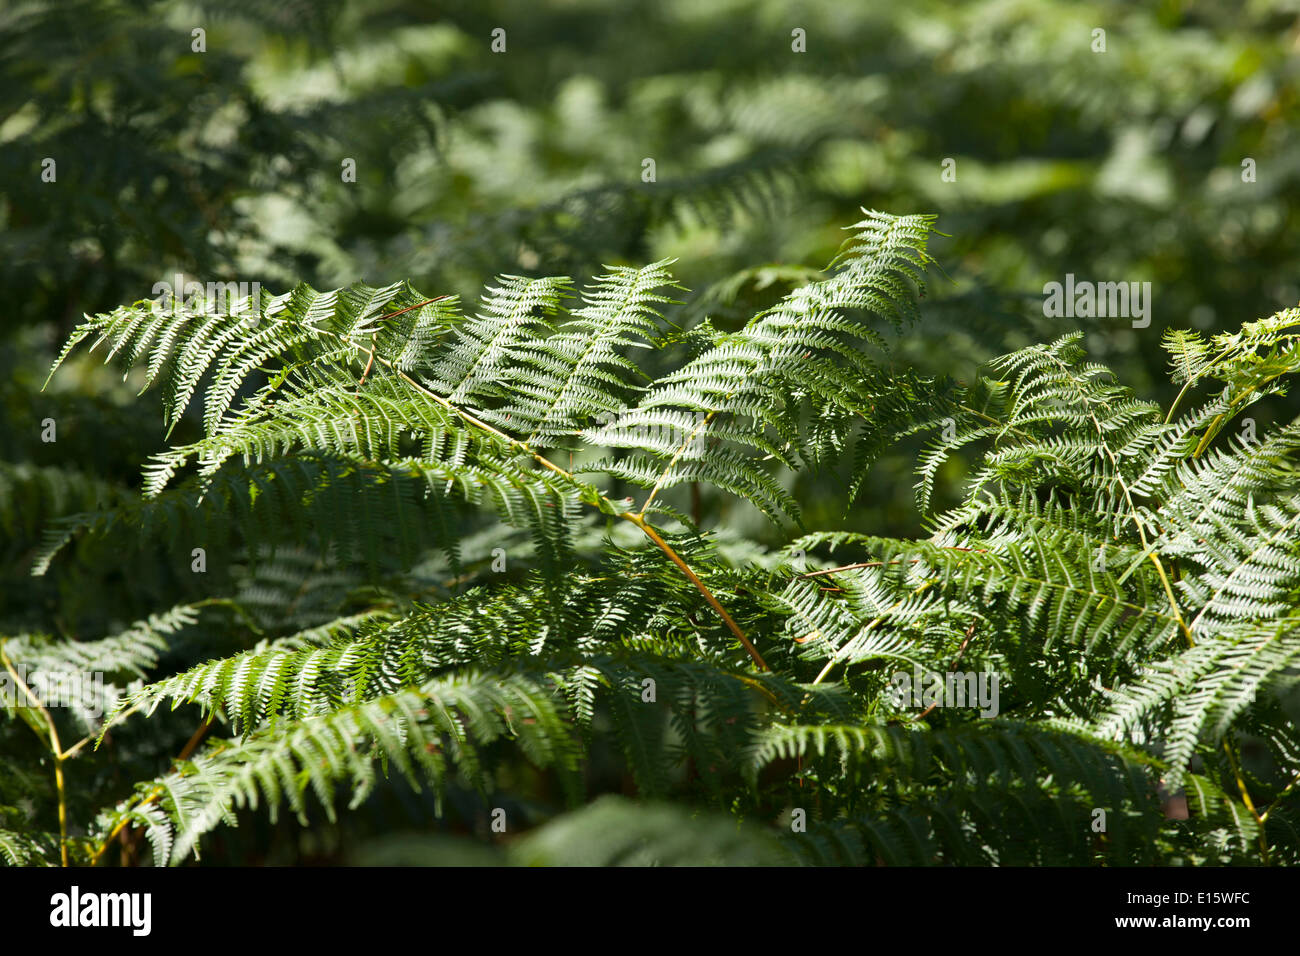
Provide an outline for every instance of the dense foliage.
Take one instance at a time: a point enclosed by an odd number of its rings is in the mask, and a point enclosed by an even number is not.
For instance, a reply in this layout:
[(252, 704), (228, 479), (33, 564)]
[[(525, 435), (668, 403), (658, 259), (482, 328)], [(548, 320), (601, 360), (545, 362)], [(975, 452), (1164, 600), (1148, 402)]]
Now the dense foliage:
[[(734, 332), (668, 322), (669, 263), (614, 268), (576, 294), (566, 278), (499, 277), (468, 316), (451, 297), (425, 298), (405, 284), (243, 299), (229, 310), (143, 302), (88, 319), (68, 341), (59, 362), (87, 341), (160, 390), (170, 426), (201, 397), (205, 434), (152, 457), (142, 499), (60, 521), (36, 561), (41, 572), (77, 537), (127, 553), (146, 534), (192, 551), (196, 573), (233, 553), (274, 564), (279, 547), (308, 548), (354, 586), (370, 575), (451, 577), (438, 603), (351, 590), (349, 614), (286, 635), (281, 614), (257, 645), (134, 688), (88, 741), (192, 704), (230, 731), (186, 753), (75, 837), (21, 829), (5, 833), (6, 854), (19, 861), (61, 848), (73, 860), (96, 861), (127, 826), (142, 829), (157, 862), (180, 862), (241, 811), (359, 806), (383, 769), (443, 799), (452, 787), (476, 792), (502, 832), (524, 767), (545, 775), (551, 803), (514, 811), (518, 818), (578, 805), (607, 788), (591, 773), (603, 749), (619, 755), (639, 795), (728, 811), (753, 822), (749, 836), (716, 821), (689, 842), (691, 853), (824, 862), (1106, 863), (1296, 860), (1296, 735), (1278, 697), (1300, 677), (1298, 421), (1242, 441), (1229, 428), (1242, 412), (1300, 370), (1300, 309), (1289, 310), (1208, 341), (1187, 331), (1166, 337), (1181, 400), (1167, 409), (1138, 398), (1085, 356), (1078, 333), (1006, 355), (969, 387), (893, 371), (878, 354), (891, 330), (915, 322), (932, 219), (870, 213), (854, 226), (829, 276), (803, 285)], [(780, 476), (847, 455), (859, 462), (847, 507), (881, 447), (917, 431), (935, 434), (919, 464), (919, 503), (928, 507), (935, 468), (957, 447), (979, 449), (959, 507), (929, 516), (929, 534), (910, 540), (829, 531), (802, 536), (779, 553), (701, 532), (677, 491), (698, 482), (751, 502), (775, 521), (798, 521), (799, 505)], [(177, 632), (210, 608), (239, 609), (236, 595), (213, 595), (92, 643), (9, 639), (3, 663), (48, 673), (93, 664), (123, 679), (153, 669)], [(560, 819), (525, 845), (544, 860), (602, 832)], [(900, 669), (974, 675), (963, 690), (898, 695)], [(62, 766), (83, 743), (64, 750), (49, 711), (22, 712)], [(1267, 774), (1247, 775), (1238, 751), (1245, 733), (1268, 755)], [(529, 570), (509, 573), (514, 530), (531, 540)], [(1161, 788), (1189, 793), (1186, 819), (1162, 811)], [(787, 818), (790, 831), (777, 841), (757, 828)], [(828, 551), (858, 560), (828, 565)], [(619, 816), (616, 803), (586, 812)]]
[[(1285, 391), (1297, 357), (1298, 13), (1294, 0), (1263, 0), (1232, 10), (1210, 2), (847, 5), (837, 0), (426, 4), (397, 0), (214, 4), (151, 0), (32, 0), (0, 9), (0, 439), (0, 859), (16, 863), (263, 862), (1295, 862), (1297, 404)], [(1048, 315), (1041, 291), (1066, 277), (1153, 283), (1152, 324)], [(175, 278), (261, 282), (261, 299), (158, 305), (151, 290)], [(966, 674), (986, 704), (900, 698), (896, 677)], [(32, 675), (104, 675), (104, 685), (64, 707)]]

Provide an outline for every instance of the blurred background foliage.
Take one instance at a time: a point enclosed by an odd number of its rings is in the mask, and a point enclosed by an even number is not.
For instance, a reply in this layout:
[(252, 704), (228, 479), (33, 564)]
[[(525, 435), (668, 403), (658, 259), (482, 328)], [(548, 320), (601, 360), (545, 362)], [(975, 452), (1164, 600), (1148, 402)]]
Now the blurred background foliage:
[[(1164, 0), (1148, 3), (989, 0), (895, 4), (714, 0), (435, 3), (428, 0), (227, 0), (190, 3), (135, 0), (10, 0), (0, 8), (0, 491), (0, 635), (32, 630), (90, 639), (168, 606), (220, 592), (243, 595), (263, 628), (301, 627), (371, 601), (379, 584), (332, 573), (319, 554), (281, 556), (278, 569), (219, 561), (200, 588), (184, 556), (99, 554), (86, 542), (42, 578), (29, 577), (32, 554), (49, 519), (136, 494), (142, 462), (162, 445), (159, 411), (90, 360), (39, 391), (56, 348), (81, 316), (147, 297), (178, 272), (203, 281), (256, 281), (276, 293), (301, 280), (320, 288), (408, 279), (428, 296), (457, 292), (472, 306), (482, 285), (498, 273), (592, 275), (602, 263), (639, 264), (672, 255), (686, 287), (675, 321), (738, 324), (828, 263), (859, 208), (940, 214), (939, 262), (916, 330), (892, 345), (898, 365), (969, 380), (990, 356), (1083, 327), (1089, 350), (1147, 396), (1167, 400), (1160, 336), (1167, 327), (1222, 330), (1300, 302), (1300, 0)], [(836, 505), (805, 510), (806, 525), (906, 535), (919, 531), (911, 490), (914, 447), (887, 454), (847, 518)], [(1086, 280), (1152, 282), (1152, 323), (1044, 317), (1042, 286), (1069, 273)], [(737, 549), (789, 540), (741, 504), (705, 498), (704, 527), (723, 528)], [(176, 651), (184, 660), (228, 652), (231, 628), (213, 626)], [(184, 735), (136, 745), (141, 762), (176, 751)], [(38, 801), (47, 783), (12, 781)], [(834, 470), (799, 481), (841, 486)], [(44, 420), (55, 419), (58, 442), (41, 441)], [(44, 159), (56, 160), (57, 181), (42, 181)], [(806, 53), (792, 50), (793, 30), (805, 31)], [(345, 159), (356, 160), (356, 182), (340, 176)], [(92, 772), (132, 780), (109, 762)], [(491, 49), (495, 29), (505, 29), (505, 52)], [(643, 182), (644, 159), (655, 160), (655, 182)], [(205, 52), (193, 52), (195, 28), (204, 29)], [(945, 159), (955, 160), (956, 181), (942, 178)], [(957, 463), (943, 476), (949, 488), (962, 477)], [(500, 540), (485, 528), (484, 554)]]

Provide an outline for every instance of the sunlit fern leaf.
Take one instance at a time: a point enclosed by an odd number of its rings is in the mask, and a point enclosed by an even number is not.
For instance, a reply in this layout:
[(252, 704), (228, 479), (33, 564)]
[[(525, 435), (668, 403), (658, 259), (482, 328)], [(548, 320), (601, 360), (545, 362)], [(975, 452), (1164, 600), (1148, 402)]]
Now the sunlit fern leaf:
[(5, 865), (15, 867), (53, 865), (59, 856), (57, 835), (26, 828), (10, 829), (22, 825), (24, 815), (15, 808), (0, 805), (0, 861)]
[[(127, 826), (145, 831), (157, 862), (184, 860), (214, 828), (286, 806), (301, 818), (379, 797), (388, 772), (466, 803), (526, 777), (556, 782), (551, 801), (579, 803), (587, 784), (680, 800), (701, 860), (790, 860), (880, 865), (1112, 865), (1299, 860), (1295, 779), (1300, 747), (1284, 706), (1296, 683), (1300, 424), (1281, 422), (1233, 437), (1231, 421), (1300, 371), (1297, 309), (1204, 342), (1188, 332), (1168, 336), (1179, 397), (1166, 409), (1140, 398), (1087, 355), (1080, 332), (997, 358), (967, 385), (906, 373), (885, 357), (889, 332), (917, 322), (932, 218), (866, 214), (825, 277), (800, 286), (738, 326), (726, 319), (682, 329), (667, 262), (606, 268), (573, 305), (569, 279), (503, 277), (491, 283), (475, 316), (399, 284), (319, 292), (304, 286), (229, 314), (162, 312), (142, 304), (86, 320), (66, 348), (94, 339), (162, 390), (167, 424), (202, 419), (202, 437), (156, 454), (146, 472), (146, 501), (64, 517), (36, 564), (39, 572), (69, 539), (115, 552), (145, 540), (186, 553), (196, 541), (220, 555), (235, 629), (207, 661), (165, 661), (155, 640), (122, 644), (124, 674), (150, 679), (103, 725), (131, 741), (190, 704), (217, 718), (200, 748), (167, 769), (176, 749), (152, 751), (145, 782), (69, 846), (80, 862)], [(684, 515), (679, 487), (700, 484), (784, 522), (808, 502), (793, 472), (843, 463), (851, 498), (879, 451), (910, 435), (927, 442), (916, 464), (924, 534), (913, 538), (819, 530), (778, 551)], [(896, 668), (950, 677), (999, 676), (999, 700), (909, 706), (890, 695)], [(615, 856), (668, 862), (693, 841), (659, 839), (657, 810), (646, 810), (647, 835), (618, 843)], [(35, 708), (4, 712), (0, 733), (48, 731)], [(743, 840), (701, 822), (703, 807), (747, 817)], [(935, 483), (948, 462), (968, 481), (935, 513)], [(1189, 818), (1169, 819), (1159, 801), (1181, 783), (1189, 792)], [(0, 793), (10, 803), (53, 785), (23, 780)], [(48, 644), (73, 662), (109, 662), (110, 639), (98, 657)], [(596, 815), (572, 832), (574, 848), (602, 827)], [(30, 656), (48, 647), (25, 639), (5, 645)], [(1248, 737), (1260, 757), (1245, 767), (1238, 745)], [(638, 512), (625, 485), (648, 489)]]
[[(539, 767), (554, 766), (570, 776), (576, 767), (571, 727), (546, 686), (521, 676), (467, 672), (364, 702), (347, 704), (320, 716), (291, 721), (238, 742), (227, 740), (215, 742), (169, 775), (138, 786), (135, 797), (99, 818), (97, 828), (106, 834), (157, 801), (175, 834), (169, 862), (178, 862), (197, 850), (199, 839), (218, 825), (234, 823), (236, 810), (264, 806), (274, 819), (283, 805), (304, 821), (309, 810), (308, 791), (328, 818), (336, 817), (336, 798), (342, 798), (354, 809), (376, 786), (375, 762), (383, 760), (416, 785), (427, 782), (439, 793), (448, 783), (448, 774), (460, 773), (476, 788), (490, 787), (490, 772), (479, 749), (497, 739), (509, 738)], [(151, 827), (162, 825), (156, 818), (148, 820)]]

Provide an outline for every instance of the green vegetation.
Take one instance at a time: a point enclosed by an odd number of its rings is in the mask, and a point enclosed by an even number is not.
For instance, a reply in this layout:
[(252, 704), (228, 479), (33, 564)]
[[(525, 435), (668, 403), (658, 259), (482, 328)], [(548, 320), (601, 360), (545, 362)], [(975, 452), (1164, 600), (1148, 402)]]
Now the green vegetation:
[[(482, 4), (442, 17), (405, 2), (310, 4), (311, 17), (234, 5), (78, 1), (7, 9), (0, 89), (0, 281), (11, 305), (0, 352), (0, 857), (12, 864), (260, 863), (1293, 864), (1299, 855), (1300, 411), (1286, 389), (1300, 365), (1295, 229), (1298, 11), (1281, 1), (1229, 12), (1208, 4), (925, 3), (880, 12), (833, 3), (783, 4)], [(1151, 284), (1152, 321), (1048, 315), (1043, 284), (1066, 279)], [(179, 271), (187, 281), (260, 283), (260, 295), (154, 300)]]

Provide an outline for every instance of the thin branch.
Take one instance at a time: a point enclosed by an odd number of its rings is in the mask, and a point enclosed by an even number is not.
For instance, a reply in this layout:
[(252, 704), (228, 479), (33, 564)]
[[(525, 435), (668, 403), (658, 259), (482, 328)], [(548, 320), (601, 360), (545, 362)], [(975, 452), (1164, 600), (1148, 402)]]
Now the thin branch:
[(1251, 797), (1236, 755), (1229, 739), (1225, 737), (1223, 741), (1223, 747), (1228, 758), (1229, 765), (1234, 777), (1246, 808), (1260, 825), (1259, 840), (1262, 861), (1266, 866), (1269, 861), (1269, 856), (1267, 838), (1263, 826), (1264, 818), (1256, 808)]
[[(174, 763), (188, 759), (199, 745), (215, 720), (215, 711), (204, 720), (189, 739), (173, 762)], [(130, 817), (125, 817), (115, 826), (93, 856), (90, 865), (95, 866), (114, 840), (130, 823)], [(164, 788), (161, 784), (137, 804), (137, 808), (147, 806), (155, 802), (164, 793)]]
[(768, 671), (769, 667), (757, 649), (749, 640), (730, 615), (708, 588), (685, 562), (641, 516), (625, 512), (619, 516), (640, 528), (669, 558), (698, 589), (741, 643), (760, 669)]
[(373, 336), (369, 353), (369, 358), (357, 387), (358, 394), (365, 383), (373, 367), (375, 355), (375, 342)]
[(32, 703), (44, 719), (50, 738), (48, 744), (54, 758), (54, 770), (58, 804), (58, 815), (60, 831), (60, 847), (61, 865), (65, 868), (69, 866), (67, 839), (67, 800), (63, 766), (67, 756), (62, 750), (57, 730), (51, 714), (18, 673), (10, 659), (3, 649), (3, 642), (0, 642), (0, 661), (15, 683)]
[(1272, 811), (1278, 806), (1285, 796), (1297, 786), (1300, 782), (1300, 772), (1297, 773), (1290, 782), (1281, 790), (1270, 804), (1259, 817), (1259, 821), (1261, 824), (1265, 822)]

